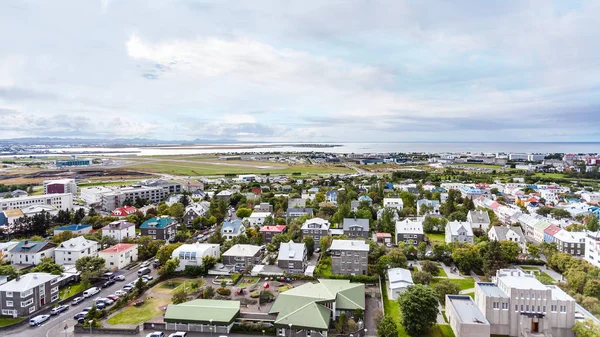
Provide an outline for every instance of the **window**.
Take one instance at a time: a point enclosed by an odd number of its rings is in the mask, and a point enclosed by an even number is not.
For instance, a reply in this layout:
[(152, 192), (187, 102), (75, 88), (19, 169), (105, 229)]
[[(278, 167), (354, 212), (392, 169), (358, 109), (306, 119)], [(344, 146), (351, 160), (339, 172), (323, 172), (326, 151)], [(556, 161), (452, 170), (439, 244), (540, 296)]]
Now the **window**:
[(30, 299), (26, 301), (22, 301), (21, 303), (21, 307), (26, 307), (32, 304), (33, 304), (33, 299)]
[(543, 306), (543, 312), (546, 313), (546, 306)]
[(518, 311), (518, 305), (515, 305), (515, 311)]
[(33, 306), (29, 308), (29, 313), (33, 313), (35, 310), (35, 306)]
[(528, 313), (529, 309), (529, 305), (526, 305), (526, 310)]
[(59, 289), (58, 290), (58, 286), (53, 288), (52, 287), (51, 292), (52, 294), (57, 293)]
[(6, 292), (5, 295), (7, 297), (13, 297), (13, 292)]
[(22, 292), (21, 291), (20, 297), (23, 298), (29, 296), (33, 294), (33, 289), (29, 289), (29, 290)]
[(13, 301), (6, 301), (6, 307), (13, 307)]
[(567, 311), (567, 307), (563, 305), (561, 305), (560, 308), (560, 312), (562, 313), (566, 313)]
[(551, 305), (551, 312), (557, 312), (557, 306), (555, 305)]
[(525, 305), (521, 304), (521, 310), (519, 311), (523, 312), (524, 310), (524, 306)]
[(499, 309), (499, 303), (497, 302), (493, 302), (493, 309)]
[(502, 309), (504, 310), (508, 310), (509, 306), (508, 303), (502, 303)]
[(58, 300), (58, 294), (54, 295), (53, 295), (51, 299), (51, 301), (55, 301)]

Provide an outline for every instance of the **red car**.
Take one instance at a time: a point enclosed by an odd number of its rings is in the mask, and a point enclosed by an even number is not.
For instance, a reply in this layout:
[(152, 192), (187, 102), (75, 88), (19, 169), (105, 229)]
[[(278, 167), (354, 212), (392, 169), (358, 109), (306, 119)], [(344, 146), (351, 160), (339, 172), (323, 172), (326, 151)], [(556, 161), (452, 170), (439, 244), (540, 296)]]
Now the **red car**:
[(115, 295), (109, 295), (106, 297), (116, 302), (119, 298), (119, 296)]

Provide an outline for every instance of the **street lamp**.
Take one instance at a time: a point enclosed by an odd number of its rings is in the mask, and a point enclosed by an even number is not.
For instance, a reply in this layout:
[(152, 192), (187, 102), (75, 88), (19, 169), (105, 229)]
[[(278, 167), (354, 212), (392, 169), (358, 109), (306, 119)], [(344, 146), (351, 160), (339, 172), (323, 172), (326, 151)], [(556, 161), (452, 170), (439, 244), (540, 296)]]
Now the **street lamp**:
[(93, 320), (89, 320), (88, 323), (90, 326), (90, 337), (92, 337), (92, 325), (94, 321)]
[(265, 330), (262, 330), (263, 337), (265, 334)]
[(290, 337), (292, 337), (292, 324), (291, 323), (287, 324), (289, 325), (290, 331)]
[(210, 319), (209, 321), (211, 326), (210, 327), (209, 329), (211, 333), (211, 337), (212, 337), (213, 329), (213, 324), (212, 326), (213, 320), (214, 319)]
[(367, 330), (365, 327), (364, 332), (364, 336), (366, 337), (367, 335)]

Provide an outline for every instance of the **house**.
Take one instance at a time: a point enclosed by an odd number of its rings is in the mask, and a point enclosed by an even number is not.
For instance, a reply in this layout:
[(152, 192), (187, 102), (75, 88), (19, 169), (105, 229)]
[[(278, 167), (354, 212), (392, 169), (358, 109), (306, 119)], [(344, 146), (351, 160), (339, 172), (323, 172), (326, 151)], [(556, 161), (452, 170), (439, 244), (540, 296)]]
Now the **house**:
[(471, 225), (471, 229), (477, 229), (486, 232), (491, 223), (488, 212), (483, 210), (472, 210), (474, 211), (469, 211), (467, 216), (467, 220)]
[(13, 249), (11, 253), (11, 263), (14, 265), (36, 265), (40, 263), (43, 258), (50, 258), (54, 259), (54, 251), (57, 245), (50, 242), (41, 242), (25, 240), (18, 243)]
[(336, 190), (328, 190), (325, 194), (325, 200), (330, 203), (336, 204), (337, 203), (338, 191)]
[[(440, 202), (437, 200), (433, 200), (423, 199), (417, 201), (417, 214), (419, 215), (432, 214), (440, 214), (439, 212), (440, 206)], [(427, 210), (427, 212), (421, 212), (422, 208)]]
[(0, 261), (2, 261), (6, 263), (10, 262), (12, 258), (12, 253), (13, 249), (20, 243), (17, 241), (12, 241), (8, 242), (4, 242), (0, 243), (0, 253), (1, 257)]
[(278, 267), (285, 271), (286, 274), (303, 274), (305, 270), (308, 265), (306, 244), (302, 243), (295, 243), (291, 240), (288, 242), (282, 242), (280, 245), (277, 263)]
[(490, 240), (501, 241), (512, 241), (517, 243), (523, 252), (527, 250), (526, 246), (527, 242), (523, 233), (519, 226), (492, 226), (488, 232), (488, 236)]
[(274, 226), (264, 226), (260, 228), (260, 232), (263, 237), (263, 242), (266, 244), (271, 243), (273, 237), (278, 234), (282, 234), (286, 231), (287, 227), (282, 225), (278, 225)]
[(125, 217), (136, 213), (137, 211), (136, 207), (130, 206), (124, 206), (115, 209), (111, 212), (110, 216), (119, 217)]
[(484, 315), (470, 296), (464, 295), (445, 295), (446, 317), (456, 337), (489, 337), (490, 335), (491, 328), (490, 324)]
[(10, 210), (0, 211), (0, 226), (4, 226), (8, 225), (10, 226), (14, 224), (16, 220), (17, 220), (25, 216), (25, 215), (21, 209), (12, 209)]
[(118, 220), (110, 223), (102, 228), (102, 236), (108, 236), (112, 237), (119, 242), (126, 238), (134, 238), (136, 234), (135, 233), (135, 224), (124, 220)]
[(503, 269), (497, 271), (496, 275), (491, 282), (475, 282), (475, 302), (490, 324), (490, 331), (491, 335), (518, 336), (550, 336), (573, 337), (572, 329), (575, 323), (576, 301), (556, 285), (544, 285), (533, 275), (519, 269)]
[(386, 271), (387, 276), (387, 280), (388, 294), (393, 300), (397, 300), (399, 294), (407, 290), (408, 287), (414, 285), (410, 271), (406, 269), (400, 268), (391, 268)]
[(365, 285), (361, 283), (352, 283), (348, 280), (320, 279), (318, 283), (306, 283), (279, 294), (269, 312), (276, 315), (274, 323), (276, 330), (276, 336), (285, 337), (290, 336), (321, 336), (326, 337), (331, 323), (344, 312), (348, 317), (358, 310), (365, 311)]
[(396, 236), (396, 243), (404, 242), (408, 244), (410, 240), (415, 247), (421, 242), (425, 240), (425, 237), (422, 222), (405, 219), (406, 220), (401, 221), (397, 221), (395, 226)]
[(223, 237), (227, 240), (231, 240), (234, 237), (243, 234), (245, 234), (246, 228), (242, 223), (242, 222), (238, 217), (238, 219), (231, 221), (226, 221), (222, 224), (221, 229), (221, 233)]
[(62, 266), (67, 265), (75, 265), (75, 263), (79, 258), (86, 257), (98, 257), (98, 242), (85, 239), (82, 235), (63, 242), (59, 244), (54, 251), (56, 265), (57, 264)]
[(146, 220), (140, 227), (140, 231), (142, 236), (151, 236), (155, 240), (163, 240), (168, 242), (173, 240), (176, 234), (178, 224), (174, 218), (167, 216), (162, 216), (160, 217), (156, 217)]
[(194, 331), (217, 336), (222, 335), (226, 335), (230, 333), (236, 319), (240, 314), (240, 301), (228, 300), (201, 299), (194, 300), (178, 304), (168, 304), (164, 316), (164, 320), (166, 324), (166, 329), (174, 331), (178, 330), (182, 330), (182, 327), (186, 327), (183, 331), (193, 326)]
[(559, 252), (569, 254), (575, 256), (583, 256), (585, 252), (586, 232), (571, 232), (564, 230), (560, 230), (554, 237), (556, 243), (558, 248)]
[(90, 224), (74, 224), (72, 225), (62, 226), (54, 229), (54, 235), (57, 235), (63, 232), (68, 231), (72, 232), (73, 235), (82, 235), (90, 233), (92, 229), (92, 225)]
[(386, 208), (394, 208), (400, 211), (403, 209), (403, 200), (400, 198), (384, 198), (383, 201), (383, 207)]
[(258, 246), (246, 244), (236, 244), (224, 253), (222, 255), (223, 264), (229, 266), (234, 266), (236, 270), (251, 270), (253, 266), (259, 264), (262, 255), (260, 247)]
[(562, 230), (561, 228), (555, 225), (549, 225), (544, 231), (544, 237), (543, 241), (549, 243), (555, 242), (555, 238), (554, 237), (558, 232)]
[(391, 244), (392, 242), (392, 235), (389, 233), (385, 233), (376, 232), (373, 236), (373, 241), (384, 244)]
[(288, 208), (286, 213), (286, 217), (288, 222), (307, 215), (311, 217), (313, 217), (313, 209), (311, 208)]
[(187, 225), (192, 225), (194, 220), (199, 217), (207, 215), (210, 204), (209, 202), (203, 201), (203, 202), (191, 204), (186, 207), (183, 218), (183, 222)]
[(219, 259), (220, 255), (220, 244), (214, 244), (194, 243), (192, 244), (184, 244), (180, 246), (174, 250), (171, 257), (179, 259), (179, 264), (176, 271), (184, 271), (187, 266), (191, 266), (196, 267), (202, 266), (204, 256), (211, 256), (215, 257), (215, 261)]
[(248, 218), (244, 219), (247, 220), (250, 226), (254, 227), (255, 226), (262, 226), (267, 218), (269, 217), (273, 217), (272, 213), (268, 212), (261, 212), (253, 211), (253, 212)]
[(0, 309), (2, 315), (10, 317), (31, 317), (37, 312), (55, 305), (59, 298), (59, 283), (60, 275), (54, 275), (47, 273), (36, 273), (23, 274), (4, 284), (0, 285)]
[(305, 221), (301, 228), (302, 232), (302, 238), (308, 237), (312, 237), (316, 245), (322, 237), (330, 235), (329, 229), (330, 225), (329, 221), (321, 218), (312, 218)]
[(366, 275), (368, 270), (368, 260), (369, 246), (366, 242), (359, 240), (342, 240), (334, 239), (329, 249), (332, 261), (332, 274), (359, 275)]
[(254, 206), (254, 212), (263, 212), (272, 213), (273, 211), (273, 206), (269, 203), (261, 203), (258, 205)]
[(292, 198), (288, 200), (288, 208), (305, 208), (307, 199), (299, 198)]
[(456, 242), (469, 243), (474, 243), (474, 235), (470, 224), (467, 222), (453, 221), (455, 222), (447, 222), (445, 229), (445, 242), (448, 243)]
[(232, 192), (225, 190), (216, 194), (216, 199), (222, 200), (229, 201), (229, 200), (233, 194)]
[(120, 243), (99, 252), (97, 255), (105, 260), (105, 267), (110, 270), (113, 271), (124, 268), (138, 259), (138, 244), (130, 244)]
[(586, 233), (585, 252), (584, 259), (593, 265), (600, 268), (600, 231), (592, 232), (588, 231)]
[(360, 238), (369, 239), (369, 219), (349, 218), (344, 218), (343, 223), (343, 230), (344, 234), (351, 238)]

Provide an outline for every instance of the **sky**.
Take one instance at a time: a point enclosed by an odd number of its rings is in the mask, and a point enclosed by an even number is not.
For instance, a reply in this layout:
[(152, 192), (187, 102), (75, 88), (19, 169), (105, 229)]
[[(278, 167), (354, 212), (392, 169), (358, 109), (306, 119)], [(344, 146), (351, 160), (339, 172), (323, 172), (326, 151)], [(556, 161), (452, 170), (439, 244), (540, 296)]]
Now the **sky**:
[(274, 1), (126, 0), (5, 0), (0, 2), (0, 138), (32, 137), (143, 138), (171, 140), (214, 139), (235, 139), (243, 141), (366, 142), (441, 141), (600, 141), (600, 31), (598, 27), (600, 1), (594, 0), (473, 0), (465, 1), (401, 0), (379, 1), (338, 0)]

